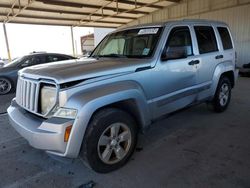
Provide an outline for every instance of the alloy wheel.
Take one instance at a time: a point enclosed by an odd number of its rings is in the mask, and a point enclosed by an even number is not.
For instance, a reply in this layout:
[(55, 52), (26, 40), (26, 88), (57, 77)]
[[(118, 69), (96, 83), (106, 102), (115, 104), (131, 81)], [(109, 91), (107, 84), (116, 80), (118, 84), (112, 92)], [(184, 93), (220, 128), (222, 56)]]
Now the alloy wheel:
[(4, 78), (0, 78), (0, 95), (7, 94), (9, 91), (10, 93), (11, 88), (11, 84), (10, 81)]
[(100, 159), (106, 164), (113, 164), (117, 163), (123, 159), (127, 154), (128, 153), (131, 146), (132, 138), (131, 132), (129, 128), (126, 124), (122, 123), (114, 123), (107, 127), (102, 134), (99, 139), (98, 144), (98, 154)]
[(227, 104), (229, 97), (229, 87), (227, 83), (225, 83), (221, 86), (219, 96), (220, 105), (222, 106), (225, 106)]

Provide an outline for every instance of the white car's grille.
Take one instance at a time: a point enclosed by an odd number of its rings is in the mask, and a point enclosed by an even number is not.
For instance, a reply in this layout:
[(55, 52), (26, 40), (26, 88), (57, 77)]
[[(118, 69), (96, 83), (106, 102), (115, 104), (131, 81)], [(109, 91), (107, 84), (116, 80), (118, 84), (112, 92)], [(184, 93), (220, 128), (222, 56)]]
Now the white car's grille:
[(39, 89), (39, 82), (36, 82), (36, 81), (23, 78), (19, 77), (17, 85), (16, 96), (16, 101), (20, 106), (29, 111), (34, 113), (38, 113), (38, 107)]

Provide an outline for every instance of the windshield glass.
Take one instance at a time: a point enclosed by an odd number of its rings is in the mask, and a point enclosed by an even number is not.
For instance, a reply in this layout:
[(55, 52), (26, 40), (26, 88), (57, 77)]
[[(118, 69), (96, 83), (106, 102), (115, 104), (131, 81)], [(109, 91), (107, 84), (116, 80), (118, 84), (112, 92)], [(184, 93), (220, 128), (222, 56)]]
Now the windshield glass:
[(20, 61), (21, 63), (24, 58), (25, 57), (23, 57), (19, 58), (17, 58), (12, 61), (11, 62), (6, 64), (6, 65), (3, 66), (5, 67), (14, 67), (18, 65), (19, 65)]
[(155, 27), (151, 28), (143, 28), (127, 30), (114, 33), (111, 34), (105, 37), (103, 41), (99, 44), (92, 54), (91, 57), (119, 57), (134, 58), (138, 58), (151, 57), (155, 49), (161, 33), (162, 29), (162, 27)]

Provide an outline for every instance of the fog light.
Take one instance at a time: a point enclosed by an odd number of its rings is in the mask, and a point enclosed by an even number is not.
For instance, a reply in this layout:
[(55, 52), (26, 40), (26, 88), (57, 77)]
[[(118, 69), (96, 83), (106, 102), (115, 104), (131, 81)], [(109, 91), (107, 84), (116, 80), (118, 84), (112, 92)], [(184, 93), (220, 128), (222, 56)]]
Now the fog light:
[(54, 115), (52, 116), (56, 117), (65, 118), (71, 119), (75, 119), (75, 118), (77, 114), (77, 110), (73, 109), (65, 108), (58, 108)]
[(67, 127), (66, 126), (64, 138), (64, 142), (68, 142), (70, 135), (72, 127), (72, 125)]

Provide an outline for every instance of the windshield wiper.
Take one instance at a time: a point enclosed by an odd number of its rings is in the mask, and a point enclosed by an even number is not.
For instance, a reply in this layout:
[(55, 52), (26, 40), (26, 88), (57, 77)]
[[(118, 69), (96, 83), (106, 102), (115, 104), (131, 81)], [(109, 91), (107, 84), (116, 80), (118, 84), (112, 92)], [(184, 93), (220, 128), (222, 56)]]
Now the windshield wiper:
[(119, 54), (115, 54), (111, 53), (113, 54), (98, 55), (92, 57), (96, 57), (99, 58), (102, 57), (109, 57), (122, 58), (127, 58), (127, 56)]

